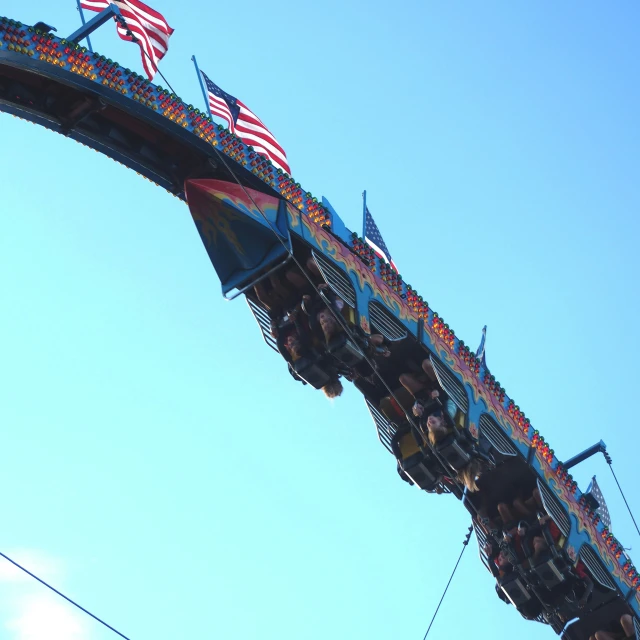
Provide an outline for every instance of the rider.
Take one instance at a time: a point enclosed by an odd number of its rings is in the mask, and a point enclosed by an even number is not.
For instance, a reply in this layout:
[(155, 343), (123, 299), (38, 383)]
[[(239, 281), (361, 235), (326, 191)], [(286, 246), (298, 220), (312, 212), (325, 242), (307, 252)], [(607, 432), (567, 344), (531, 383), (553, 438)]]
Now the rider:
[[(405, 373), (399, 376), (399, 382), (409, 391), (415, 400), (412, 410), (414, 416), (419, 417), (423, 416), (424, 408), (430, 401), (440, 397), (440, 391), (438, 382), (431, 363), (430, 359), (427, 358), (422, 361), (421, 365), (424, 375), (417, 376), (411, 373)], [(456, 405), (451, 399), (447, 398), (445, 402), (445, 406), (447, 413), (452, 420), (455, 416), (457, 409)]]

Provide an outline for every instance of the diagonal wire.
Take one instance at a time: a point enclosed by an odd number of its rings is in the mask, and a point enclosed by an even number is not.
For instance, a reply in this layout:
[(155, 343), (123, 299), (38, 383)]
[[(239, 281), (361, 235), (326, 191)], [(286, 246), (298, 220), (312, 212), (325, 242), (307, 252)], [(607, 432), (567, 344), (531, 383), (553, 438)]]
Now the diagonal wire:
[(462, 557), (467, 546), (468, 545), (473, 528), (474, 527), (470, 526), (467, 534), (463, 543), (463, 548), (460, 554), (449, 579), (433, 616), (425, 634), (423, 640), (426, 640), (427, 637), (433, 624), (452, 580), (455, 574)]
[(130, 640), (129, 638), (89, 611), (59, 591), (31, 572), (0, 551), (0, 556), (4, 558), (21, 570), (57, 594), (82, 611), (87, 614), (118, 635), (126, 640)]
[(614, 471), (612, 465), (610, 456), (607, 460), (608, 464), (618, 488), (628, 510), (635, 527), (640, 536), (640, 530), (629, 505)]

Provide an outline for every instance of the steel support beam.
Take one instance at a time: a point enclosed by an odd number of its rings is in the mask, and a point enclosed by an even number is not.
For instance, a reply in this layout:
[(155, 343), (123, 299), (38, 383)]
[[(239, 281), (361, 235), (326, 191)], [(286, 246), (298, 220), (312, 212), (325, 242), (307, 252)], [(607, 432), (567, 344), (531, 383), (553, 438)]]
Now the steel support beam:
[(602, 453), (609, 464), (611, 459), (607, 452), (605, 443), (601, 440), (600, 442), (594, 445), (573, 457), (564, 463), (563, 464), (564, 468), (568, 469), (582, 462), (592, 456), (598, 453)]
[(117, 6), (111, 3), (110, 5), (81, 27), (68, 37), (66, 40), (77, 43), (86, 38), (97, 29), (110, 19), (114, 17), (122, 18), (121, 12)]

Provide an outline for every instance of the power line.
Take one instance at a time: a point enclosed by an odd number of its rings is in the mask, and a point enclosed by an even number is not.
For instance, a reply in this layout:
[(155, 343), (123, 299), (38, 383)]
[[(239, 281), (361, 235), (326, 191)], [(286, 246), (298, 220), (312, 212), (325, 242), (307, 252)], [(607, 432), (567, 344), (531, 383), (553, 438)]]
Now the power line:
[(54, 592), (82, 611), (87, 614), (118, 635), (126, 640), (130, 640), (128, 637), (118, 631), (113, 627), (77, 603), (62, 593), (28, 570), (0, 551), (0, 556), (4, 557), (8, 561), (21, 570)]
[(433, 616), (425, 634), (423, 640), (426, 640), (427, 637), (438, 613), (440, 607), (442, 603), (459, 564), (466, 548), (469, 542), (473, 528), (474, 527), (470, 526), (467, 534), (463, 543), (463, 548), (460, 554), (447, 584)]

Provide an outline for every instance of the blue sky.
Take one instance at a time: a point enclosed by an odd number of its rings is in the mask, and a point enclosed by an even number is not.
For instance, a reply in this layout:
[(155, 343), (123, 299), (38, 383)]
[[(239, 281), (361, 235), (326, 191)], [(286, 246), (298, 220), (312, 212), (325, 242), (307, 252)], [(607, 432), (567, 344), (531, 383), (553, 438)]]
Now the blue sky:
[[(244, 302), (226, 303), (185, 205), (129, 170), (70, 140), (4, 114), (0, 116), (3, 232), (0, 236), (0, 284), (3, 296), (0, 422), (3, 426), (3, 521), (0, 549), (34, 570), (132, 638), (421, 639), (459, 552), (470, 519), (457, 501), (420, 492), (397, 479), (394, 461), (379, 443), (363, 401), (351, 387), (334, 403), (292, 381), (279, 357), (266, 348)], [(488, 366), (563, 460), (603, 438), (635, 513), (638, 436), (634, 418), (638, 364), (640, 162), (638, 4), (631, 2), (604, 3), (408, 2), (243, 3), (241, 8), (207, 3), (155, 1), (176, 31), (161, 69), (184, 100), (204, 106), (190, 56), (224, 89), (243, 100), (263, 119), (286, 149), (294, 177), (316, 196), (326, 195), (351, 229), (360, 229), (362, 189), (404, 279), (416, 288), (468, 344), (475, 346), (486, 323)], [(551, 630), (524, 621), (494, 595), (491, 576), (481, 566), (472, 542), (429, 636), (553, 638)], [(116, 636), (0, 565), (0, 635), (11, 640), (99, 640)], [(638, 538), (604, 461), (597, 457), (575, 471), (583, 489), (596, 472), (610, 504), (614, 532), (639, 563)], [(74, 3), (3, 1), (1, 12), (27, 23), (45, 19), (67, 35), (79, 25)], [(137, 47), (120, 41), (109, 24), (93, 37), (94, 49), (140, 71)]]

